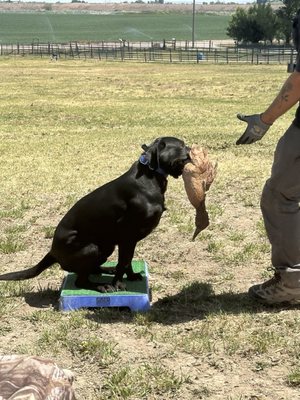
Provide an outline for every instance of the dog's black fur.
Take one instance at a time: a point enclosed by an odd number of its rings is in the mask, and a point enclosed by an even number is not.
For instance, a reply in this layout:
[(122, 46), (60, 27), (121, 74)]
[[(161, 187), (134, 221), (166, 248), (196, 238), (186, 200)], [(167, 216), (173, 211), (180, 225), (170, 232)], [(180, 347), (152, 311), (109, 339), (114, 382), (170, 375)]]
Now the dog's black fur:
[[(116, 290), (126, 288), (122, 282), (125, 273), (129, 280), (142, 280), (141, 275), (133, 272), (131, 263), (137, 242), (149, 235), (158, 224), (165, 209), (164, 194), (167, 188), (167, 175), (177, 178), (182, 174), (185, 163), (190, 161), (189, 153), (190, 149), (181, 140), (171, 137), (157, 138), (150, 146), (143, 145), (143, 153), (138, 161), (134, 163), (128, 171), (114, 180), (105, 184), (81, 199), (69, 210), (59, 223), (55, 231), (51, 249), (47, 255), (35, 266), (26, 270), (0, 275), (0, 280), (21, 280), (33, 278), (56, 262), (66, 271), (77, 273), (76, 287), (97, 290), (101, 292)], [(101, 266), (118, 246), (118, 260), (111, 286), (89, 281), (89, 275), (101, 273)]]

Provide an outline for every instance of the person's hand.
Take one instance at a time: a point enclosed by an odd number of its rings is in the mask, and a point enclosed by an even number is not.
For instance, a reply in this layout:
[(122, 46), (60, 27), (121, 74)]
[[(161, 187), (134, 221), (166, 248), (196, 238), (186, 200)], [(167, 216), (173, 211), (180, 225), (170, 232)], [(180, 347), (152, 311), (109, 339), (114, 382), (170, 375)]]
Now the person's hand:
[(248, 125), (245, 131), (242, 136), (238, 139), (236, 143), (237, 145), (242, 144), (250, 144), (255, 142), (259, 140), (263, 137), (270, 127), (271, 125), (267, 124), (262, 121), (260, 116), (259, 114), (249, 115), (249, 116), (241, 114), (237, 114), (237, 118), (247, 123)]

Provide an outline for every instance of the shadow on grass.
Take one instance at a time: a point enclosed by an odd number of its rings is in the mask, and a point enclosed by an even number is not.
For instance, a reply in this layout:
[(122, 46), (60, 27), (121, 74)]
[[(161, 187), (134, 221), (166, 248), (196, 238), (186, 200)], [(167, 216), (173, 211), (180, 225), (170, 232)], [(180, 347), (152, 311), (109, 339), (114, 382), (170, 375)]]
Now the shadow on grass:
[[(200, 320), (212, 315), (225, 314), (237, 314), (246, 313), (253, 314), (267, 311), (273, 313), (292, 308), (280, 306), (274, 307), (261, 304), (250, 298), (247, 293), (230, 293), (215, 294), (211, 284), (200, 282), (196, 281), (185, 287), (178, 293), (172, 296), (167, 296), (153, 303), (150, 310), (146, 314), (148, 320), (166, 325), (176, 324), (193, 320)], [(109, 308), (103, 308), (89, 309), (86, 314), (86, 318), (101, 323), (111, 323), (122, 322), (127, 323), (133, 320), (135, 314), (130, 312), (127, 308)], [(44, 308), (52, 306), (54, 309), (59, 310), (59, 291), (50, 289), (43, 290), (45, 291), (23, 293), (26, 303), (32, 307), (39, 308)]]
[(153, 319), (158, 322), (165, 324), (169, 324), (181, 322), (185, 322), (191, 320), (202, 319), (209, 315), (223, 313), (237, 314), (247, 312), (257, 312), (257, 305), (252, 304), (246, 293), (226, 293), (218, 295), (214, 294), (211, 284), (199, 282), (194, 282), (188, 286), (184, 287), (181, 291), (174, 295), (165, 297), (155, 302), (152, 306)]
[(55, 309), (59, 310), (59, 300), (60, 292), (57, 290), (51, 289), (49, 288), (42, 291), (34, 292), (27, 292), (23, 294), (26, 303), (30, 306), (36, 308), (47, 308), (51, 306)]
[(175, 295), (166, 297), (159, 300), (152, 305), (151, 312), (153, 321), (164, 324), (175, 324), (181, 322), (186, 322), (192, 320), (203, 319), (210, 315), (225, 314), (258, 313), (267, 311), (273, 313), (289, 308), (281, 306), (275, 307), (264, 305), (250, 298), (247, 293), (233, 293), (233, 292), (218, 294), (214, 293), (211, 285), (207, 283), (194, 282), (188, 286), (183, 288), (180, 292)]

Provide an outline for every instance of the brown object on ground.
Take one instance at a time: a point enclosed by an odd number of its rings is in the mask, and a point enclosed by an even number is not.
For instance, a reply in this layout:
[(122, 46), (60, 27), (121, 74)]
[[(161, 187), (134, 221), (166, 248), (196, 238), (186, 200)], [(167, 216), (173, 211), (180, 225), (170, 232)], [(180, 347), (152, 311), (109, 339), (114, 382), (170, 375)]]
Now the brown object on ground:
[(0, 400), (64, 400), (75, 400), (75, 395), (72, 387), (73, 375), (70, 371), (60, 369), (53, 361), (39, 357), (31, 356), (7, 355), (9, 356), (0, 356)]
[(217, 165), (212, 163), (209, 159), (207, 154), (207, 150), (197, 145), (193, 144), (190, 152), (191, 162), (186, 164), (182, 175), (187, 195), (190, 202), (196, 209), (195, 224), (196, 228), (192, 240), (194, 240), (200, 232), (206, 228), (209, 224), (209, 217), (206, 208), (205, 201), (206, 193), (209, 189), (215, 177)]

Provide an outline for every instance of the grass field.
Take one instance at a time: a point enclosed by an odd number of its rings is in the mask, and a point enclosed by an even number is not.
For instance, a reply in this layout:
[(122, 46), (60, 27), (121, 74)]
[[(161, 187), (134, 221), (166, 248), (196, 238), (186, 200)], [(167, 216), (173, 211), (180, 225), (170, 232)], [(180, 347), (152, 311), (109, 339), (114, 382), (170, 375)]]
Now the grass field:
[(207, 196), (211, 225), (192, 243), (194, 211), (187, 199), (181, 179), (169, 179), (166, 212), (155, 232), (138, 245), (135, 258), (147, 260), (154, 303), (147, 314), (131, 314), (123, 310), (102, 309), (60, 313), (57, 308), (63, 273), (57, 265), (31, 281), (0, 284), (0, 354), (28, 354), (48, 357), (76, 374), (75, 389), (79, 400), (128, 399), (167, 400), (171, 399), (248, 400), (287, 400), (299, 398), (300, 375), (299, 348), (299, 309), (267, 308), (251, 302), (246, 293), (249, 286), (267, 278), (270, 264), (270, 251), (262, 223), (259, 202), (262, 186), (269, 173), (276, 142), (293, 117), (292, 111), (277, 121), (263, 140), (251, 146), (237, 147), (234, 143), (246, 126), (235, 118), (237, 112), (251, 113), (263, 111), (287, 76), (285, 66), (195, 65), (103, 63), (92, 61), (58, 61), (0, 58), (0, 158), (1, 183), (0, 190), (0, 273), (12, 271), (36, 264), (49, 249), (54, 227), (76, 199), (126, 170), (141, 152), (140, 146), (160, 136), (171, 135), (184, 139), (188, 144), (197, 143), (207, 147), (211, 158), (218, 161), (218, 175)]
[[(33, 41), (48, 42), (89, 41), (100, 41), (105, 40), (116, 41), (120, 38), (133, 41), (170, 40), (174, 37), (178, 40), (191, 40), (192, 32), (192, 16), (184, 13), (138, 13), (101, 15), (83, 14), (58, 14), (47, 12), (43, 13), (0, 13), (0, 37), (1, 43), (32, 43)], [(195, 40), (226, 39), (226, 30), (230, 16), (206, 14), (197, 14), (195, 18)]]

